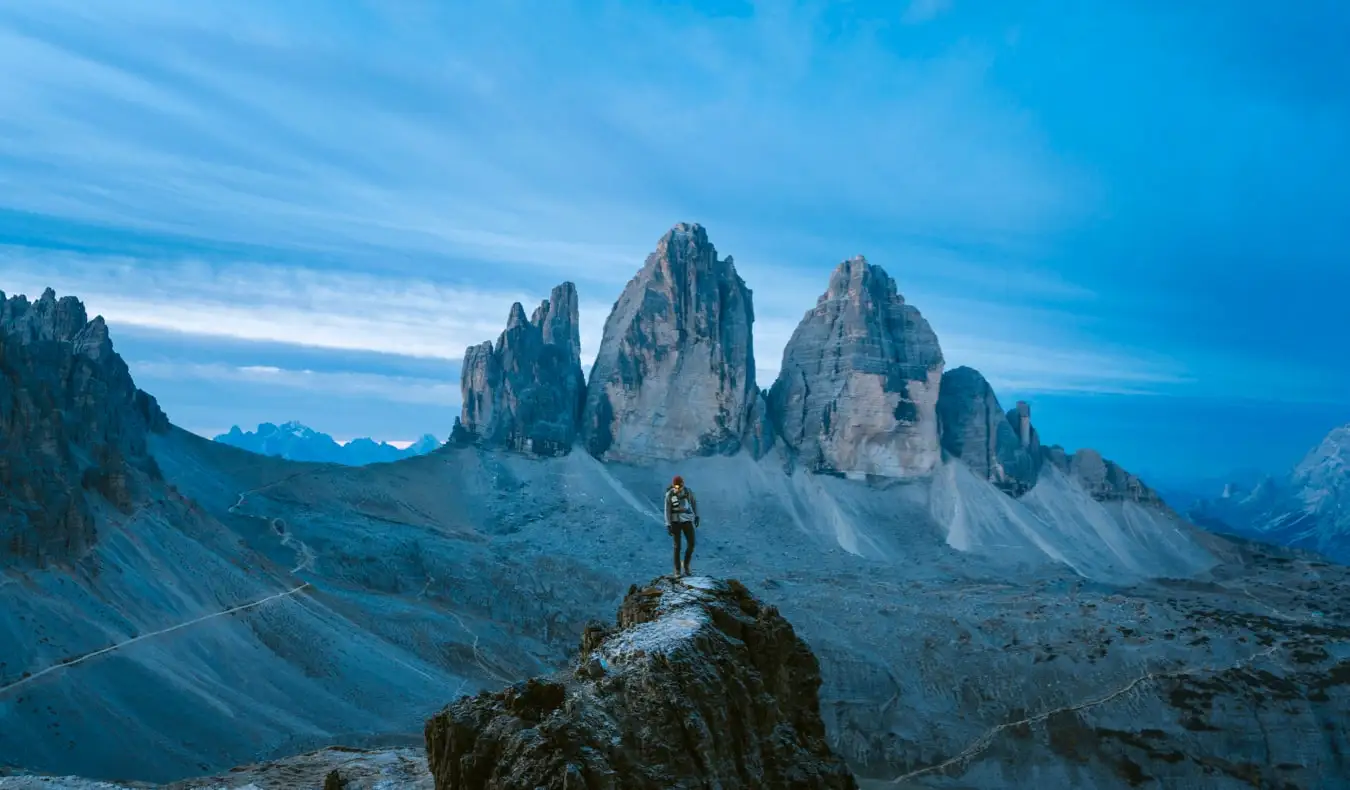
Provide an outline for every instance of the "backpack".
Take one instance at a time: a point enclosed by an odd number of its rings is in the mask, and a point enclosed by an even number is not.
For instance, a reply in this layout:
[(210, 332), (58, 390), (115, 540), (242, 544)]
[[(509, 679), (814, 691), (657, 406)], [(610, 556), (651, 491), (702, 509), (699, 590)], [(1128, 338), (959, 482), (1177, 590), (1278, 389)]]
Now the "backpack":
[(666, 497), (669, 509), (673, 520), (682, 520), (678, 517), (689, 513), (691, 509), (689, 503), (689, 490), (686, 486), (678, 491), (672, 486), (667, 491)]

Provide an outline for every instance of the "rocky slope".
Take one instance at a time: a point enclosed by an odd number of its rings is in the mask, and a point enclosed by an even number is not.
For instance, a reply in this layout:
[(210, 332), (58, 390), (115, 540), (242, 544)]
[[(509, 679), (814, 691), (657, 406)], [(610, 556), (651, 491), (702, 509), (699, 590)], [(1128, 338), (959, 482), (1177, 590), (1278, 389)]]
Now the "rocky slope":
[(620, 608), (615, 631), (594, 625), (583, 634), (580, 660), (574, 676), (533, 679), (498, 692), (461, 700), (427, 721), (427, 751), (437, 790), (510, 790), (518, 788), (621, 790), (662, 790), (673, 787), (770, 788), (857, 788), (855, 780), (827, 743), (819, 709), (820, 674), (817, 659), (776, 608), (754, 598), (739, 582), (696, 577), (677, 580), (665, 577), (629, 590)]
[[(1098, 502), (1053, 466), (1038, 489), (1014, 500), (967, 470), (956, 491), (939, 491), (944, 477), (894, 486), (782, 471), (782, 458), (740, 455), (678, 461), (706, 513), (694, 566), (705, 574), (753, 579), (764, 601), (779, 608), (821, 663), (820, 709), (830, 747), (847, 761), (862, 787), (1020, 787), (1037, 780), (1047, 787), (1127, 788), (1150, 785), (1220, 790), (1254, 786), (1327, 787), (1347, 770), (1350, 639), (1346, 569), (1298, 556), (1236, 546), (1130, 501)], [(571, 665), (588, 620), (612, 617), (633, 578), (665, 567), (670, 546), (659, 523), (659, 495), (674, 465), (601, 465), (584, 452), (544, 460), (468, 447), (366, 468), (302, 465), (251, 455), (175, 431), (152, 441), (167, 478), (218, 523), (141, 519), (95, 547), (105, 571), (94, 579), (47, 570), (0, 591), (0, 704), (0, 762), (62, 773), (167, 781), (338, 743), (367, 747), (373, 735), (405, 733), (461, 693), (492, 691)], [(260, 788), (287, 787), (284, 771), (242, 771)], [(934, 500), (956, 494), (958, 521), (933, 510)], [(956, 528), (975, 538), (970, 551), (948, 547)], [(118, 643), (117, 651), (74, 663), (63, 662)], [(198, 618), (242, 605), (250, 607), (193, 624)], [(1111, 561), (1137, 573), (1112, 576)]]
[(764, 440), (760, 419), (751, 328), (754, 320), (751, 292), (737, 273), (731, 256), (720, 260), (702, 225), (679, 223), (665, 234), (638, 274), (626, 285), (605, 325), (600, 349), (590, 374), (581, 428), (588, 452), (604, 460), (651, 462), (714, 454), (734, 454), (749, 442), (751, 451), (763, 452)]
[(1341, 562), (1350, 563), (1350, 424), (1333, 430), (1284, 477), (1263, 477), (1254, 485), (1228, 484), (1220, 495), (1192, 503), (1187, 515), (1203, 525), (1272, 543), (1317, 551)]
[(313, 429), (298, 422), (293, 421), (282, 424), (261, 423), (255, 431), (244, 431), (234, 425), (229, 432), (215, 436), (214, 441), (256, 453), (297, 461), (323, 463), (336, 463), (353, 466), (390, 462), (404, 458), (427, 453), (439, 447), (443, 443), (429, 433), (405, 449), (367, 438), (358, 438), (344, 444), (336, 441), (330, 435)]
[(487, 342), (466, 349), (461, 376), (462, 412), (454, 431), (456, 440), (472, 439), (486, 446), (545, 455), (568, 453), (576, 438), (586, 388), (581, 364), (577, 293), (574, 284), (567, 282), (557, 286), (528, 319), (520, 303), (512, 304), (506, 329), (494, 344)]
[(927, 474), (940, 462), (940, 450), (936, 409), (944, 361), (936, 336), (919, 311), (905, 302), (887, 272), (859, 257), (841, 263), (832, 273), (828, 288), (801, 322), (784, 350), (780, 373), (769, 394), (769, 411), (779, 436), (807, 468), (815, 471), (903, 478)]
[(991, 386), (979, 372), (969, 367), (959, 367), (943, 373), (937, 410), (942, 446), (952, 457), (959, 458), (974, 472), (1013, 496), (1019, 496), (1036, 485), (1042, 460), (1039, 438), (1030, 421), (1030, 406), (1022, 401), (1007, 414), (1003, 411)]
[(114, 350), (102, 316), (88, 320), (84, 306), (72, 296), (59, 299), (49, 288), (35, 303), (20, 295), (8, 299), (0, 292), (0, 493), (0, 564), (41, 565), (80, 558), (97, 539), (97, 514), (108, 507), (128, 514), (143, 497), (143, 482), (158, 479), (159, 471), (146, 449), (147, 434), (167, 430), (167, 419), (151, 396), (136, 388), (125, 363)]

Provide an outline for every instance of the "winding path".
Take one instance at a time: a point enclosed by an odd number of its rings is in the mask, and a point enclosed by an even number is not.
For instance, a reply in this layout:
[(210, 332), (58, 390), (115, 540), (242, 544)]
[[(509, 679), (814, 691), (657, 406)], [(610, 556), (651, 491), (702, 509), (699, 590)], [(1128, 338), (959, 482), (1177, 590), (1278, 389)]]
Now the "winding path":
[(0, 687), (0, 696), (30, 683), (44, 676), (79, 664), (92, 659), (118, 650), (141, 641), (180, 630), (205, 621), (258, 607), (270, 602), (295, 595), (311, 586), (307, 581), (289, 590), (273, 594), (267, 597), (212, 613), (162, 629), (130, 638), (124, 641), (73, 659), (67, 659), (57, 664)]

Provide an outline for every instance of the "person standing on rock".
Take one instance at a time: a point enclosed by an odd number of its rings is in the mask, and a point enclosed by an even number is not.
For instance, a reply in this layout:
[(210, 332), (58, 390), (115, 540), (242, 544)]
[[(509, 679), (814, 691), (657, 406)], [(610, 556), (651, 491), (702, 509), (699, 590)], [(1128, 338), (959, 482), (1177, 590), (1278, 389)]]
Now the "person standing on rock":
[[(682, 476), (676, 475), (666, 493), (664, 499), (665, 520), (668, 533), (673, 538), (673, 550), (674, 572), (676, 576), (689, 575), (691, 558), (695, 547), (695, 531), (701, 522), (695, 497), (685, 485)], [(682, 564), (680, 553), (682, 537), (686, 546)]]

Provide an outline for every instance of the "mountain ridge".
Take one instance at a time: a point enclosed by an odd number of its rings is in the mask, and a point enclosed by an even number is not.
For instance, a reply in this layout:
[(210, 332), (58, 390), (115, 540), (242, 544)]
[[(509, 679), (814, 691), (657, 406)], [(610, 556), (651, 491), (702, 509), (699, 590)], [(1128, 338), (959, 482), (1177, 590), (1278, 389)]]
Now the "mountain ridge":
[(360, 466), (376, 463), (386, 463), (430, 452), (443, 443), (431, 434), (425, 434), (409, 446), (401, 448), (386, 442), (376, 442), (368, 437), (360, 437), (344, 443), (338, 442), (330, 435), (311, 428), (298, 421), (289, 421), (278, 425), (268, 422), (260, 423), (255, 431), (244, 431), (236, 424), (228, 432), (216, 435), (211, 440), (256, 453), (304, 462), (335, 463), (351, 466)]
[(1350, 423), (1333, 429), (1291, 469), (1283, 475), (1262, 475), (1254, 482), (1229, 482), (1219, 495), (1200, 499), (1184, 509), (1188, 516), (1215, 529), (1274, 544), (1315, 551), (1344, 563), (1350, 563), (1350, 427)]
[[(859, 254), (840, 263), (830, 273), (825, 290), (805, 314), (784, 349), (779, 373), (769, 390), (761, 390), (755, 382), (753, 293), (735, 270), (733, 257), (720, 258), (703, 225), (681, 221), (667, 231), (613, 305), (589, 378), (580, 373), (576, 287), (569, 281), (555, 287), (531, 321), (515, 303), (499, 341), (468, 347), (461, 379), (462, 411), (451, 432), (456, 443), (531, 452), (521, 439), (539, 417), (523, 418), (520, 393), (548, 392), (547, 402), (571, 405), (579, 388), (584, 405), (577, 424), (569, 418), (532, 452), (542, 455), (585, 450), (599, 459), (649, 463), (747, 451), (757, 459), (778, 443), (788, 448), (790, 462), (819, 473), (900, 479), (931, 476), (944, 458), (965, 457), (972, 467), (1012, 497), (1033, 489), (1044, 467), (1053, 466), (1083, 482), (1099, 500), (1123, 498), (1162, 507), (1162, 498), (1138, 478), (1089, 447), (1070, 454), (1058, 445), (1043, 445), (1025, 401), (1004, 412), (991, 386), (978, 371), (964, 366), (948, 371), (938, 337), (916, 307), (907, 303), (891, 275)], [(551, 303), (559, 303), (571, 362), (565, 373), (551, 360), (555, 346), (541, 340), (507, 342), (521, 333), (536, 335)], [(511, 377), (502, 373), (503, 364), (521, 372)], [(974, 414), (987, 406), (999, 414)]]

